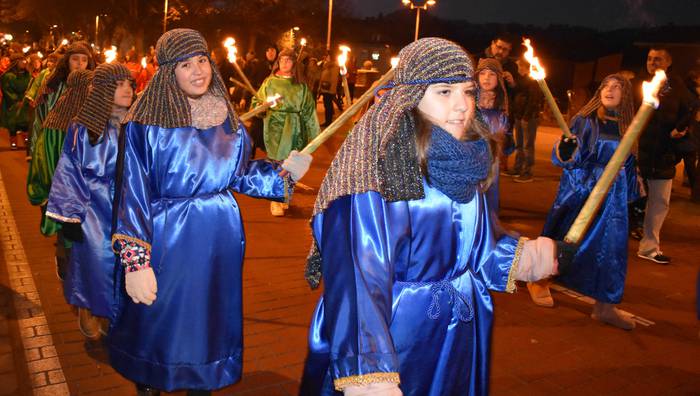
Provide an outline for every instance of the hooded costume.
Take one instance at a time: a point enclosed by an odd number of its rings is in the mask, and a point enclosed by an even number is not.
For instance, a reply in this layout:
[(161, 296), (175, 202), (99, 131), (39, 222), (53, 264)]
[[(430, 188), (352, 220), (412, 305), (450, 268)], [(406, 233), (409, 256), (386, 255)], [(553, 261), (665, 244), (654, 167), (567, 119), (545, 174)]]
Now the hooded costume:
[(239, 206), (232, 193), (283, 201), (290, 186), (279, 174), (275, 164), (264, 161), (250, 161), (250, 141), (227, 99), (225, 87), (215, 64), (210, 60), (212, 79), (207, 93), (196, 99), (187, 97), (176, 81), (175, 70), (178, 63), (198, 55), (208, 56), (207, 44), (201, 34), (191, 29), (175, 29), (165, 33), (157, 42), (157, 57), (160, 67), (147, 87), (132, 106), (126, 118), (122, 178), (115, 196), (116, 230), (111, 240), (122, 262), (117, 278), (121, 283), (126, 272), (153, 268), (158, 284), (157, 298), (152, 305), (136, 304), (120, 287), (118, 315), (112, 323), (109, 342), (111, 364), (120, 373), (132, 381), (162, 390), (191, 389), (208, 390), (221, 388), (240, 380), (242, 360), (242, 262), (244, 255), (245, 239)]
[(284, 160), (292, 150), (301, 150), (314, 138), (319, 134), (320, 129), (316, 113), (316, 101), (311, 91), (307, 85), (297, 79), (298, 72), (294, 72), (295, 77), (286, 77), (273, 74), (278, 68), (279, 57), (286, 56), (290, 57), (296, 61), (296, 53), (292, 50), (282, 50), (273, 68), (273, 73), (265, 79), (258, 91), (258, 96), (253, 98), (252, 108), (261, 104), (260, 98), (264, 99), (278, 94), (282, 96), (282, 101), (268, 110), (264, 118), (264, 135), (265, 149), (269, 158), (276, 160)]
[(26, 106), (23, 105), (24, 92), (27, 90), (31, 77), (26, 68), (21, 69), (17, 66), (25, 57), (15, 53), (11, 58), (11, 66), (1, 77), (2, 99), (0, 105), (0, 125), (8, 129), (10, 133), (11, 141), (18, 131), (27, 131), (29, 122)]
[(324, 281), (324, 293), (313, 315), (309, 335), (309, 349), (300, 395), (338, 395), (349, 387), (380, 383), (399, 383), (403, 394), (420, 396), (488, 394), (490, 342), (494, 307), (488, 290), (513, 292), (524, 239), (495, 236), (487, 202), (479, 186), (487, 177), (492, 161), (488, 143), (482, 138), (460, 142), (438, 126), (433, 126), (427, 156), (427, 178), (423, 176), (416, 151), (416, 123), (413, 113), (430, 84), (473, 81), (474, 68), (468, 54), (459, 46), (445, 39), (423, 38), (402, 49), (391, 87), (367, 112), (350, 133), (331, 165), (319, 191), (312, 220), (314, 242), (307, 266), (307, 278), (313, 287)]
[(82, 237), (73, 241), (67, 274), (64, 280), (64, 295), (69, 304), (90, 310), (93, 315), (112, 318), (115, 306), (115, 286), (114, 279), (117, 267), (117, 260), (111, 248), (112, 206), (114, 191), (120, 120), (112, 117), (115, 91), (118, 81), (126, 80), (133, 81), (128, 70), (122, 64), (102, 64), (95, 69), (91, 90), (82, 108), (69, 127), (61, 156), (52, 181), (46, 216), (61, 223), (75, 223), (81, 228)]
[[(631, 121), (633, 114), (633, 98), (630, 82), (620, 75), (610, 75), (604, 79), (594, 96), (576, 115), (571, 122), (571, 132), (576, 136), (577, 149), (568, 155), (561, 150), (561, 140), (555, 144), (552, 154), (552, 162), (563, 169), (558, 192), (548, 216), (542, 235), (561, 240), (567, 233), (618, 146), (621, 138)], [(571, 271), (558, 277), (559, 282), (602, 303), (617, 304), (622, 300), (627, 264), (628, 226), (628, 203), (638, 198), (638, 187), (634, 155), (630, 155), (611, 187), (603, 204), (579, 246)], [(600, 98), (603, 87), (612, 79), (622, 84), (622, 99), (617, 111), (613, 113), (605, 111)]]

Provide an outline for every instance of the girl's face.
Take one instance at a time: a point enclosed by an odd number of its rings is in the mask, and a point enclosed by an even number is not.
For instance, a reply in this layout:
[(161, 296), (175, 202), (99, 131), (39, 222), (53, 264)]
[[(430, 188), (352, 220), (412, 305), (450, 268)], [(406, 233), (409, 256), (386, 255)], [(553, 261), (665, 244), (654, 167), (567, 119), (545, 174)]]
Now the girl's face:
[(84, 54), (72, 54), (69, 58), (69, 68), (70, 72), (81, 70), (86, 70), (88, 66), (88, 56)]
[(117, 81), (117, 84), (114, 95), (114, 105), (123, 108), (127, 108), (131, 105), (133, 97), (133, 90), (131, 82), (127, 79)]
[(448, 84), (443, 83), (430, 85), (426, 91), (418, 106), (418, 109), (426, 119), (445, 130), (458, 140), (462, 140), (466, 134), (475, 116), (475, 99), (476, 89), (474, 81), (469, 81), (460, 83)]
[(281, 56), (279, 59), (279, 70), (280, 74), (287, 75), (291, 75), (294, 64), (294, 60), (291, 57), (287, 56)]
[(601, 91), (600, 96), (600, 100), (604, 107), (608, 110), (612, 110), (617, 109), (621, 102), (622, 94), (622, 83), (616, 79), (610, 78), (604, 85)]
[(176, 81), (180, 89), (188, 96), (194, 98), (200, 97), (207, 92), (212, 79), (212, 71), (210, 62), (208, 57), (204, 55), (197, 55), (177, 63), (175, 69), (175, 73)]
[(485, 69), (480, 71), (478, 75), (478, 82), (480, 87), (482, 91), (490, 91), (494, 90), (497, 86), (498, 82), (498, 78), (497, 73), (489, 69)]

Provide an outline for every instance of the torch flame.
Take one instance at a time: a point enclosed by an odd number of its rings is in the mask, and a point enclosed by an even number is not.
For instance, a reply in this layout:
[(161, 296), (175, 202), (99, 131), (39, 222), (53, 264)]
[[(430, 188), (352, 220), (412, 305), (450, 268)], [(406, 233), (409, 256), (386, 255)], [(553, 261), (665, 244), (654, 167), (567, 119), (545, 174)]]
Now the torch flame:
[(45, 56), (40, 52), (41, 51), (37, 52), (37, 54), (39, 58), (43, 58)]
[(30, 46), (26, 46), (22, 48), (22, 52), (26, 54), (31, 48)]
[(392, 68), (396, 68), (398, 65), (399, 61), (399, 57), (392, 57), (390, 61)]
[(337, 59), (338, 59), (338, 63), (340, 67), (340, 74), (343, 75), (347, 74), (346, 61), (347, 63), (347, 53), (351, 51), (351, 50), (348, 46), (342, 45), (339, 48), (341, 52)]
[(113, 45), (109, 49), (104, 51), (105, 58), (105, 62), (107, 63), (111, 63), (116, 59), (117, 55), (117, 47)]
[(68, 44), (68, 40), (64, 38), (61, 42), (61, 45), (66, 45)]
[(530, 77), (536, 80), (544, 80), (546, 76), (545, 69), (542, 67), (538, 58), (534, 56), (534, 50), (530, 43), (530, 39), (523, 39), (523, 45), (527, 47), (527, 51), (524, 53), (524, 57), (530, 64)]
[(652, 105), (656, 110), (659, 106), (658, 94), (661, 87), (666, 81), (667, 77), (664, 71), (659, 69), (660, 70), (656, 70), (655, 74), (651, 82), (644, 81), (642, 85), (643, 95), (643, 102)]
[(302, 46), (306, 46), (307, 42), (308, 41), (304, 38), (301, 38), (300, 41), (300, 45)]
[(276, 94), (273, 96), (268, 96), (266, 99), (266, 103), (270, 105), (268, 106), (271, 108), (275, 108), (273, 107), (277, 106), (278, 102), (282, 97), (280, 94)]
[(227, 58), (230, 63), (235, 63), (236, 61), (237, 48), (235, 46), (235, 39), (232, 37), (227, 37), (223, 43), (223, 45), (227, 50)]
[(147, 59), (144, 55), (141, 60), (141, 65), (143, 69), (144, 67), (144, 70), (147, 66)]

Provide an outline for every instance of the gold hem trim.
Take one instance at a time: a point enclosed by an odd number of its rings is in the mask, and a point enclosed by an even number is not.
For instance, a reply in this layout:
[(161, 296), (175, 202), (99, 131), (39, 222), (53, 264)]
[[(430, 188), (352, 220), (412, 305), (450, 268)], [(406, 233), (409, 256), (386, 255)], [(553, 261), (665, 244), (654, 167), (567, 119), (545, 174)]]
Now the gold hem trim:
[(65, 223), (73, 223), (80, 224), (81, 222), (82, 221), (78, 218), (71, 218), (65, 217), (55, 213), (46, 210), (45, 215), (48, 217), (59, 221)]
[(515, 274), (517, 271), (519, 266), (519, 262), (521, 257), (525, 242), (530, 239), (525, 237), (520, 237), (515, 251), (514, 258), (509, 272), (505, 292), (512, 293), (516, 291), (516, 283)]
[(117, 240), (124, 240), (135, 243), (141, 246), (142, 246), (148, 250), (151, 251), (151, 244), (148, 243), (140, 239), (126, 235), (122, 234), (114, 234), (112, 237), (111, 242), (113, 249), (112, 247), (113, 252), (117, 254), (121, 253), (114, 250), (114, 245)]
[(341, 391), (350, 386), (363, 386), (375, 383), (391, 383), (400, 384), (400, 380), (399, 373), (395, 372), (380, 372), (378, 373), (373, 373), (361, 375), (344, 377), (340, 378), (334, 380), (334, 386), (336, 391)]

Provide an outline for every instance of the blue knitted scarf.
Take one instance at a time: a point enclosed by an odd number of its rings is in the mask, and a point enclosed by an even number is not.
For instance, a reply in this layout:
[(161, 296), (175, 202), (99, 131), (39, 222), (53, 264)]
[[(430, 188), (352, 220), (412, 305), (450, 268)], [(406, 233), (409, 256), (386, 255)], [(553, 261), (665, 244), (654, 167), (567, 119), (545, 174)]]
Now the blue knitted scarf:
[(472, 200), (480, 182), (487, 178), (490, 167), (490, 157), (488, 143), (482, 139), (471, 141), (460, 141), (441, 128), (433, 126), (430, 145), (427, 154), (427, 160), (428, 180), (430, 184), (458, 203), (466, 203)]

